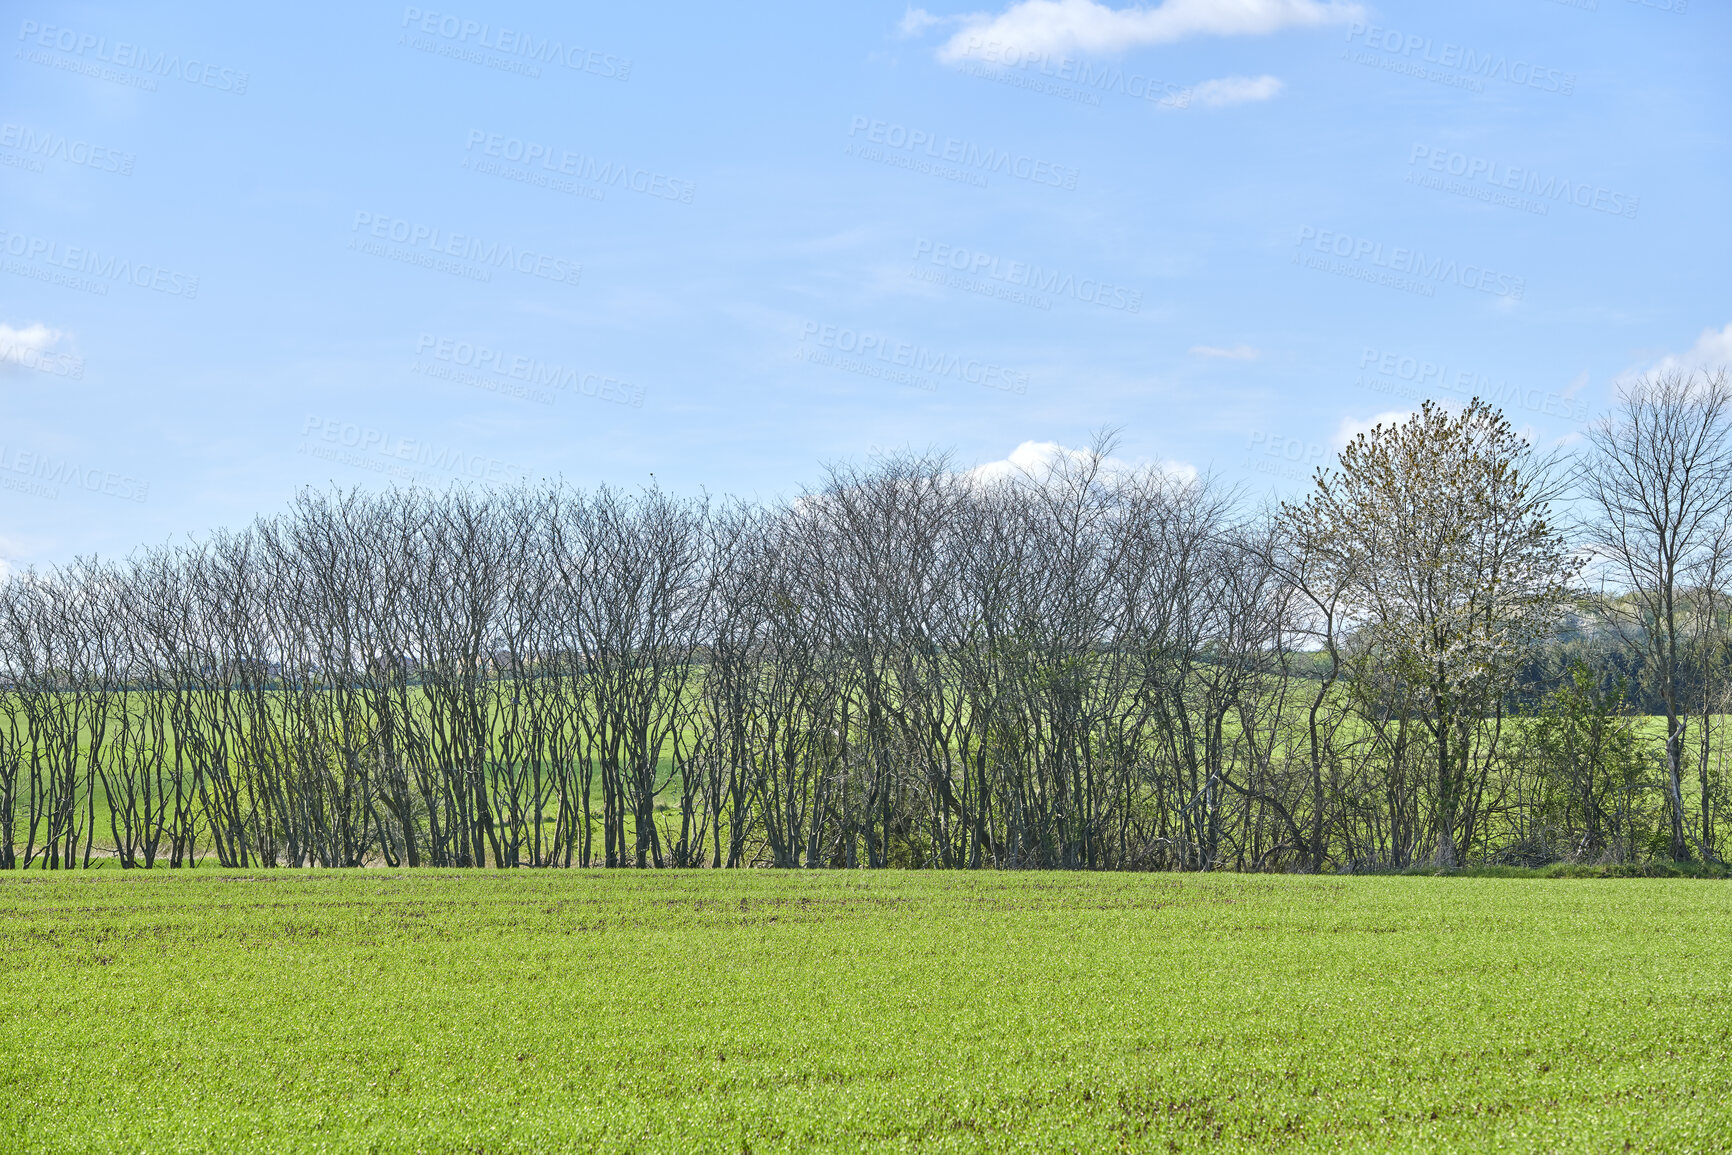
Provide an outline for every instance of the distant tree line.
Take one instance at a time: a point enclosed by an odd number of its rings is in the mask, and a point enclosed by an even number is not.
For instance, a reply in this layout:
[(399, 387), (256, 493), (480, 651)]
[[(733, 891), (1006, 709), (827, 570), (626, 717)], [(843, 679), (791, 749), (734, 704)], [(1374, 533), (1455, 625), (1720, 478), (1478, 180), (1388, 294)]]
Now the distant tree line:
[(1732, 393), (1724, 377), (1668, 375), (1630, 385), (1573, 458), (1540, 458), (1491, 407), (1433, 408), (1355, 438), (1299, 501), (1255, 510), (1215, 479), (1115, 463), (1109, 438), (1033, 470), (986, 476), (913, 452), (831, 467), (822, 484), (785, 503), (749, 503), (534, 483), (492, 491), (303, 491), (286, 512), (202, 540), (15, 575), (0, 585), (0, 867), (155, 866), (531, 866), (1361, 870), (1433, 863), (1718, 859), (1724, 845), (1732, 540)]

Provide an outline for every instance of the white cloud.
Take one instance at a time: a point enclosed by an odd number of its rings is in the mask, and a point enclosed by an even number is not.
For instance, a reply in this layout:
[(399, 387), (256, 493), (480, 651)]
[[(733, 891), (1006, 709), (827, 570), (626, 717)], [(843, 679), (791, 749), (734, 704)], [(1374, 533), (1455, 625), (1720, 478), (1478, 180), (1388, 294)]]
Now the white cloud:
[(1188, 483), (1197, 480), (1200, 471), (1193, 465), (1182, 462), (1161, 462), (1160, 467), (1161, 471), (1171, 478)]
[(1203, 81), (1190, 90), (1189, 107), (1222, 108), (1271, 99), (1283, 89), (1283, 81), (1269, 74), (1253, 78), (1233, 76)]
[(1068, 449), (1056, 442), (1025, 441), (1016, 447), (1006, 459), (982, 464), (968, 471), (968, 475), (981, 481), (991, 481), (1028, 474), (1038, 475), (1050, 465), (1067, 459), (1079, 462), (1087, 456), (1084, 451)]
[(59, 331), (50, 329), (40, 323), (35, 323), (23, 328), (16, 328), (0, 321), (0, 359), (18, 360), (30, 354), (41, 354), (53, 348), (62, 335)]
[(961, 17), (939, 17), (920, 8), (908, 7), (898, 25), (898, 33), (904, 37), (917, 37), (923, 34), (928, 28), (956, 23)]
[(1380, 413), (1366, 419), (1360, 419), (1350, 416), (1343, 418), (1333, 438), (1333, 446), (1339, 451), (1362, 433), (1369, 433), (1378, 425), (1397, 425), (1407, 422), (1417, 411), (1415, 410), (1399, 410)]
[(8, 372), (15, 366), (75, 377), (82, 376), (82, 359), (71, 353), (56, 351), (66, 334), (37, 322), (21, 328), (0, 322), (0, 372)]
[(1227, 348), (1203, 345), (1192, 346), (1188, 351), (1193, 355), (1211, 358), (1238, 360), (1255, 360), (1261, 355), (1257, 349), (1242, 344), (1231, 348)]
[[(1040, 478), (1050, 466), (1067, 462), (1080, 464), (1088, 460), (1088, 451), (1068, 448), (1054, 441), (1025, 441), (1019, 445), (1004, 459), (983, 464), (967, 471), (967, 476), (985, 482), (1028, 476)], [(1102, 462), (1102, 473), (1109, 475), (1122, 475), (1136, 472), (1150, 464), (1129, 461), (1121, 458), (1109, 457)], [(1198, 472), (1194, 466), (1177, 462), (1156, 462), (1162, 472), (1175, 479), (1188, 482), (1196, 479)]]
[[(1093, 0), (1018, 0), (1000, 14), (972, 13), (961, 18), (962, 27), (939, 50), (939, 57), (949, 62), (1011, 48), (1025, 55), (1072, 52), (1111, 54), (1138, 47), (1178, 42), (1189, 37), (1267, 35), (1287, 28), (1342, 23), (1364, 16), (1364, 8), (1347, 0), (1167, 0), (1153, 7), (1112, 8)], [(910, 9), (901, 22), (904, 31), (921, 31), (942, 21), (919, 9)]]
[(1669, 354), (1650, 366), (1648, 373), (1685, 372), (1704, 370), (1732, 369), (1732, 322), (1723, 329), (1718, 331), (1710, 327), (1703, 331), (1690, 349), (1680, 354)]

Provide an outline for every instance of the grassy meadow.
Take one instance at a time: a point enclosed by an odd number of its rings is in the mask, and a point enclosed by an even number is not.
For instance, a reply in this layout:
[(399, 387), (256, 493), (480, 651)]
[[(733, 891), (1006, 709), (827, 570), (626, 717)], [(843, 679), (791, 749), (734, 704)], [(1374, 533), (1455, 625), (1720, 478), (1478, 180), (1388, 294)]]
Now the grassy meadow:
[(1732, 1150), (1732, 886), (1703, 880), (775, 872), (232, 872), (28, 874), (0, 879), (0, 1148), (9, 1151), (224, 1151), (1337, 1150)]

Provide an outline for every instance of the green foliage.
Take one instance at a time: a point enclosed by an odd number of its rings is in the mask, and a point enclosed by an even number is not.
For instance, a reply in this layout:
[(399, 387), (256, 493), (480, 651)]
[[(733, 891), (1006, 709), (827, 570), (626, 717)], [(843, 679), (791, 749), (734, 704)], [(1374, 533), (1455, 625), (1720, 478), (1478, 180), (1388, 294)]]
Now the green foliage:
[(1578, 660), (1571, 665), (1557, 688), (1547, 695), (1529, 726), (1513, 730), (1518, 741), (1525, 741), (1536, 766), (1541, 797), (1532, 810), (1535, 827), (1530, 839), (1547, 847), (1553, 857), (1626, 862), (1650, 842), (1658, 830), (1658, 818), (1644, 802), (1643, 788), (1653, 783), (1661, 772), (1651, 745), (1643, 743), (1634, 720), (1625, 714), (1626, 685), (1621, 678), (1607, 688), (1587, 664)]
[(1732, 889), (1714, 882), (877, 872), (238, 872), (212, 871), (23, 875), (0, 880), (0, 1149), (38, 1151), (374, 1151), (1211, 1150), (1732, 1150)]

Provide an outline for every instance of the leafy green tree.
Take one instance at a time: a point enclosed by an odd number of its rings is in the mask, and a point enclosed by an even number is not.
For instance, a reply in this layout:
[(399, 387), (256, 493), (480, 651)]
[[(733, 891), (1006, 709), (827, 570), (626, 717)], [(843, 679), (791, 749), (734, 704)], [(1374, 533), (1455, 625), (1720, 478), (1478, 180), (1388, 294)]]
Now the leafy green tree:
[(1579, 859), (1629, 858), (1633, 843), (1632, 795), (1646, 780), (1651, 760), (1632, 719), (1625, 712), (1627, 684), (1621, 677), (1608, 686), (1585, 662), (1573, 661), (1560, 685), (1548, 694), (1528, 729), (1527, 738), (1544, 786), (1549, 788), (1549, 805), (1542, 807), (1541, 817), (1571, 839), (1570, 853)]
[(1376, 426), (1345, 446), (1334, 469), (1319, 469), (1314, 490), (1301, 505), (1284, 507), (1284, 516), (1342, 570), (1346, 606), (1373, 663), (1408, 685), (1433, 742), (1437, 863), (1455, 867), (1477, 735), (1533, 647), (1548, 635), (1564, 606), (1578, 564), (1563, 535), (1550, 519), (1548, 470), (1498, 410), (1476, 399), (1457, 415), (1429, 402), (1405, 423)]

